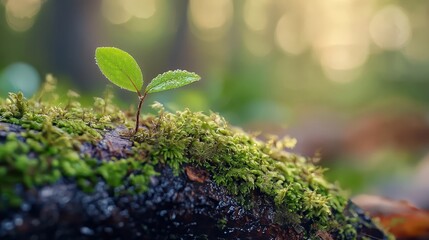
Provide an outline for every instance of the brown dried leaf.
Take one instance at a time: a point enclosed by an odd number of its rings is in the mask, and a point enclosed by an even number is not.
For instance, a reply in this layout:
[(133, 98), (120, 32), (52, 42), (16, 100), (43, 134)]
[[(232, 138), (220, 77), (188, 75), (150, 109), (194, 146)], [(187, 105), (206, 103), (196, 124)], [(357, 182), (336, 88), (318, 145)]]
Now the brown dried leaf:
[(368, 213), (371, 217), (379, 219), (382, 226), (399, 239), (429, 239), (429, 212), (418, 208), (412, 204), (406, 201), (402, 201), (394, 200), (378, 196), (366, 195), (360, 195), (352, 199), (356, 204)]
[(209, 177), (209, 174), (204, 170), (200, 169), (190, 166), (186, 166), (185, 169), (185, 171), (188, 177), (191, 181), (195, 181), (200, 183), (204, 183)]

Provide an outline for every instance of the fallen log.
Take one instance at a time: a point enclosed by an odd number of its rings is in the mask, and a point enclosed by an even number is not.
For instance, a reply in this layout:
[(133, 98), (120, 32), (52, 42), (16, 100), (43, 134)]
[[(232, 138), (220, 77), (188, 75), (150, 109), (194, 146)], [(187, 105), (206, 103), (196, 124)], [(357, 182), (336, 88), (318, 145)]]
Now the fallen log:
[(167, 113), (158, 105), (159, 115), (146, 117), (141, 124), (141, 130), (133, 136), (128, 129), (130, 118), (110, 103), (109, 98), (97, 99), (92, 108), (82, 108), (77, 102), (69, 102), (64, 108), (35, 100), (26, 100), (21, 94), (12, 94), (9, 99), (0, 103), (0, 239), (240, 239), (387, 239), (387, 235), (381, 230), (357, 207), (345, 198), (338, 187), (324, 180), (321, 169), (300, 156), (284, 151), (284, 147), (290, 145), (290, 140), (273, 139), (267, 142), (262, 142), (238, 129), (231, 127), (217, 114), (206, 115), (189, 111)]

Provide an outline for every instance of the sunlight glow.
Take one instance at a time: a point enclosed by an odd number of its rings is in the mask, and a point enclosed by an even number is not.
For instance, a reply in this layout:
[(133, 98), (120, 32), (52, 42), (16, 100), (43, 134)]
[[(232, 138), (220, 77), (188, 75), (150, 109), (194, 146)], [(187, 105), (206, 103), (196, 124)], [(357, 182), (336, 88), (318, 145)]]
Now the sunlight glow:
[(305, 30), (297, 20), (298, 19), (292, 17), (285, 13), (280, 19), (277, 24), (275, 32), (275, 38), (276, 42), (280, 47), (284, 51), (287, 53), (297, 55), (303, 52), (308, 46), (308, 39), (304, 32)]
[(132, 15), (131, 13), (126, 10), (124, 5), (124, 1), (112, 0), (103, 0), (102, 5), (102, 12), (103, 14), (111, 23), (116, 24), (122, 24), (127, 22), (131, 19)]
[(245, 3), (243, 10), (243, 14), (245, 23), (248, 28), (254, 31), (259, 31), (263, 30), (267, 27), (268, 23), (268, 16), (270, 4), (270, 0), (247, 0)]
[(35, 18), (41, 8), (43, 1), (41, 0), (6, 0), (2, 2), (5, 6), (6, 12), (6, 21), (11, 29), (22, 32), (27, 30), (31, 28), (35, 22)]
[(319, 50), (320, 59), (322, 66), (337, 70), (346, 70), (355, 68), (361, 66), (366, 61), (368, 54), (368, 47), (364, 45), (354, 45), (348, 44), (350, 45), (337, 45), (327, 46)]
[(225, 25), (230, 18), (232, 14), (233, 5), (231, 0), (218, 0), (214, 1), (210, 0), (191, 0), (189, 5), (190, 9), (191, 19), (192, 17), (193, 22), (198, 28), (205, 29), (220, 28)]
[(227, 30), (231, 24), (231, 20), (233, 15), (233, 2), (230, 0), (218, 0), (214, 1), (210, 0), (190, 0), (189, 5), (188, 18), (191, 24), (191, 29), (194, 34), (201, 39), (207, 41), (216, 40), (224, 36)]
[(368, 26), (371, 15), (372, 1), (366, 0), (352, 0), (348, 1), (334, 0), (319, 1), (312, 13), (318, 17), (312, 17), (310, 21), (313, 51), (318, 59), (327, 78), (335, 82), (349, 82), (356, 79), (359, 74), (358, 68), (364, 65), (368, 58), (370, 53)]
[(404, 11), (401, 7), (394, 5), (390, 5), (383, 8), (376, 13), (372, 20), (370, 24), (370, 33), (371, 37), (375, 44), (381, 48), (389, 50), (394, 50), (401, 49), (407, 42), (411, 36), (411, 32), (410, 23), (408, 18)]
[(154, 0), (103, 0), (101, 10), (102, 8), (102, 13), (106, 19), (107, 19), (113, 24), (124, 24), (130, 21), (134, 17), (141, 19), (148, 19), (153, 17), (157, 11), (157, 7), (158, 3)]
[(154, 0), (124, 0), (124, 6), (125, 10), (126, 10), (134, 16), (138, 18), (147, 19), (153, 16), (155, 13), (157, 9), (157, 2)]

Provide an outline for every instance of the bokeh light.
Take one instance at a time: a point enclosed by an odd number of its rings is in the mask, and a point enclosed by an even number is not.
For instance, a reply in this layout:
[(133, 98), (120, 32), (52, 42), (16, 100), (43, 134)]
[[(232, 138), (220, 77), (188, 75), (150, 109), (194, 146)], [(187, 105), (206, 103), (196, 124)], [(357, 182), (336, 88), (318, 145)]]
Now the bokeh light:
[[(150, 0), (102, 0), (102, 13), (109, 22), (113, 24), (123, 24), (127, 23), (134, 18), (142, 19), (146, 20), (154, 16), (157, 10), (160, 1)], [(135, 29), (135, 27), (132, 28)]]
[(346, 1), (330, 0), (328, 1), (318, 2), (318, 8), (311, 13), (318, 14), (311, 18), (312, 34), (313, 38), (312, 45), (316, 55), (318, 57), (325, 74), (328, 79), (338, 82), (349, 82), (358, 78), (357, 71), (351, 71), (360, 67), (366, 62), (369, 56), (369, 36), (367, 28), (370, 14), (369, 10), (371, 5), (371, 1)]
[(134, 16), (138, 18), (147, 19), (153, 16), (155, 13), (157, 9), (157, 1), (153, 0), (124, 0), (124, 6), (125, 10), (126, 10)]
[(285, 13), (279, 20), (276, 27), (275, 34), (275, 38), (277, 43), (283, 51), (287, 53), (296, 55), (302, 53), (308, 46), (308, 41), (309, 39), (305, 32), (305, 28), (302, 23), (302, 19), (295, 17), (295, 18)]
[(250, 29), (254, 31), (261, 31), (267, 28), (267, 26), (269, 22), (269, 18), (270, 8), (272, 4), (271, 0), (247, 0), (244, 5), (243, 10), (243, 15), (246, 26)]
[(371, 37), (375, 44), (379, 47), (383, 49), (390, 50), (394, 50), (401, 49), (407, 42), (411, 36), (411, 32), (410, 23), (408, 18), (404, 11), (401, 7), (394, 5), (388, 5), (379, 10), (375, 15), (371, 21), (370, 26), (370, 31)]
[(105, 18), (109, 20), (111, 23), (116, 24), (121, 24), (125, 23), (129, 21), (133, 15), (133, 14), (126, 9), (125, 8), (125, 1), (117, 0), (103, 0), (102, 5), (102, 12)]
[(218, 0), (214, 1), (208, 0), (190, 0), (189, 5), (189, 9), (188, 13), (189, 19), (193, 27), (193, 32), (198, 38), (205, 40), (216, 40), (222, 37), (227, 32), (228, 28), (231, 24), (231, 22), (233, 15), (233, 2), (230, 0)]
[(368, 47), (365, 45), (356, 45), (348, 44), (346, 45), (334, 44), (330, 46), (325, 46), (318, 50), (321, 63), (323, 67), (329, 68), (335, 70), (346, 70), (355, 68), (361, 66), (366, 61), (368, 54)]
[(31, 28), (34, 24), (36, 15), (38, 14), (44, 1), (42, 0), (4, 0), (3, 3), (5, 7), (6, 15), (5, 13), (6, 21), (10, 28), (16, 31), (22, 32), (27, 30)]
[(0, 76), (0, 94), (4, 96), (9, 92), (15, 92), (22, 91), (25, 97), (30, 97), (38, 90), (41, 81), (38, 73), (34, 67), (28, 64), (20, 62), (16, 62), (6, 67), (3, 71)]

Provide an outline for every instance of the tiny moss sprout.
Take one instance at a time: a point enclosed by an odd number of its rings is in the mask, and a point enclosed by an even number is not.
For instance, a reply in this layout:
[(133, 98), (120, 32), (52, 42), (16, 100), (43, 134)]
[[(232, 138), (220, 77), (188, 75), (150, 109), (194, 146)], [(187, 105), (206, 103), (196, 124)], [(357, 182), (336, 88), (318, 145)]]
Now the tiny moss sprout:
[(141, 70), (135, 59), (131, 55), (124, 51), (113, 47), (100, 47), (96, 49), (95, 56), (96, 62), (102, 72), (108, 80), (121, 88), (137, 93), (139, 99), (138, 108), (136, 116), (135, 133), (137, 133), (139, 126), (139, 122), (140, 112), (143, 102), (149, 92), (150, 93), (159, 92), (181, 87), (200, 80), (200, 76), (194, 73), (182, 70), (168, 71), (155, 77), (147, 86), (142, 95), (141, 89), (144, 82)]

